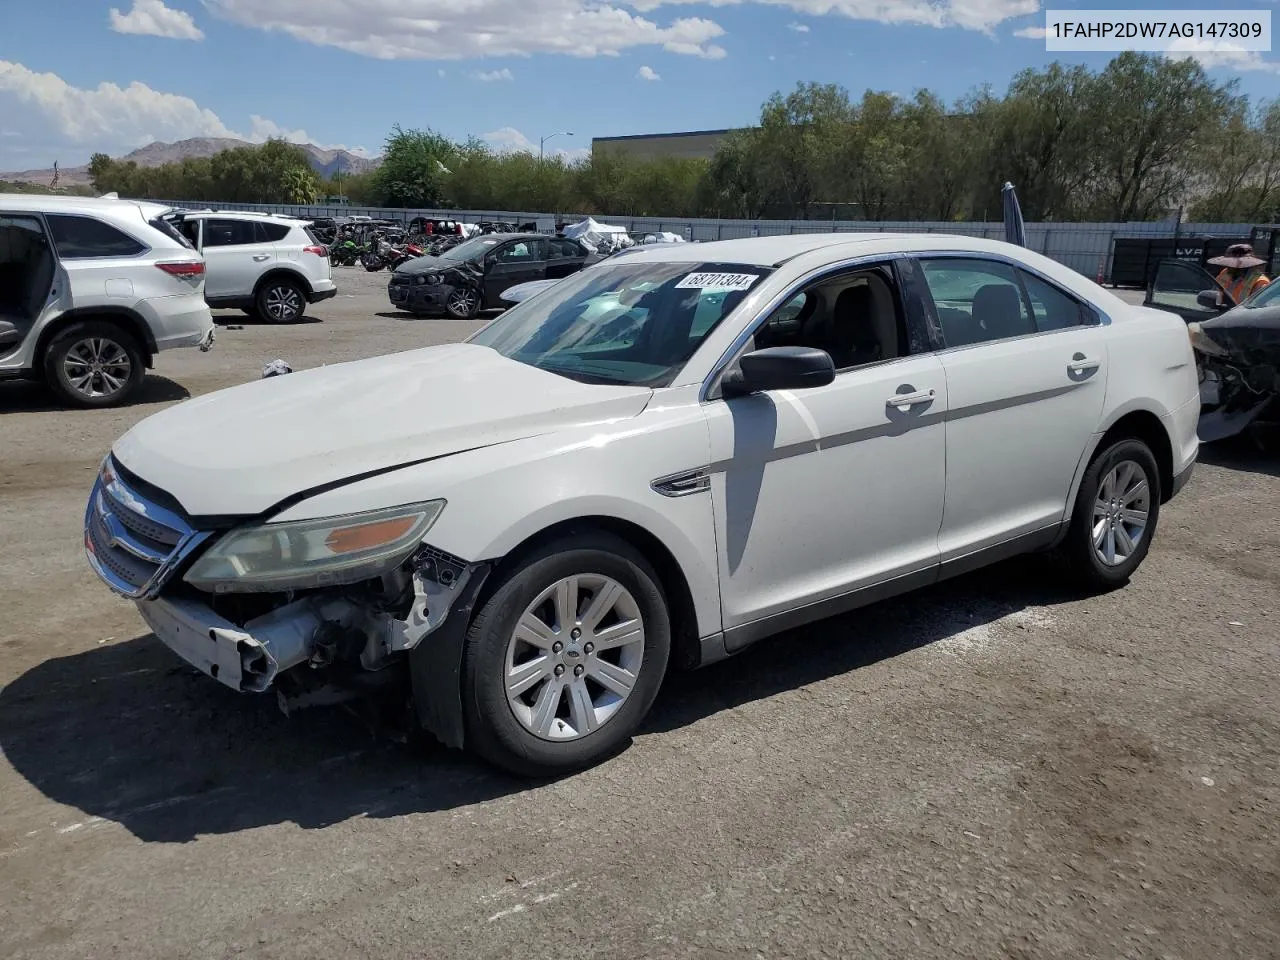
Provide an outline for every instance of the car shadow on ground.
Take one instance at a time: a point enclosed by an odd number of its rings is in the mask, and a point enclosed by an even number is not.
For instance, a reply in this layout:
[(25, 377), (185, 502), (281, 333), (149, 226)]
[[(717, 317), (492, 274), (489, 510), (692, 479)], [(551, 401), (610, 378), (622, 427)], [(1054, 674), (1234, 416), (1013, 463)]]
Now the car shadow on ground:
[[(34, 381), (0, 381), (0, 415), (20, 413), (53, 412), (63, 410), (88, 413), (93, 411), (70, 407), (56, 399), (43, 383)], [(147, 374), (136, 394), (127, 402), (114, 409), (157, 403), (166, 403), (186, 399), (192, 396), (187, 388), (169, 378), (154, 374)]]
[[(0, 690), (0, 750), (15, 770), (51, 800), (118, 823), (146, 842), (187, 842), (201, 835), (227, 833), (283, 822), (316, 829), (357, 816), (380, 818), (453, 808), (540, 787), (540, 783), (510, 778), (460, 753), (439, 748), (400, 746), (337, 709), (313, 709), (286, 719), (270, 695), (237, 695), (176, 660), (153, 636), (147, 636), (40, 663)], [(1046, 585), (1058, 580), (1045, 565), (1024, 558), (917, 593), (909, 602), (888, 602), (769, 639), (729, 660), (700, 671), (671, 675), (642, 732), (653, 734), (680, 728), (715, 713), (853, 670), (973, 631), (1026, 607), (1074, 600), (1076, 596)]]
[(1203, 463), (1228, 469), (1280, 477), (1280, 425), (1268, 424), (1256, 425), (1237, 436), (1207, 444), (1201, 444), (1198, 459)]

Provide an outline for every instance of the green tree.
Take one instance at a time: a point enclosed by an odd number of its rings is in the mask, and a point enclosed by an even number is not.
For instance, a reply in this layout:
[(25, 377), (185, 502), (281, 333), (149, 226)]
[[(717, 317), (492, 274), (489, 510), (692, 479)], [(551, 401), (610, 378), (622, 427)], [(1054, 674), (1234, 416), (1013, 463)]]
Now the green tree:
[(455, 147), (447, 138), (431, 130), (405, 130), (397, 123), (385, 143), (383, 158), (376, 176), (377, 190), (383, 205), (394, 207), (439, 207), (444, 203), (446, 172), (455, 153)]

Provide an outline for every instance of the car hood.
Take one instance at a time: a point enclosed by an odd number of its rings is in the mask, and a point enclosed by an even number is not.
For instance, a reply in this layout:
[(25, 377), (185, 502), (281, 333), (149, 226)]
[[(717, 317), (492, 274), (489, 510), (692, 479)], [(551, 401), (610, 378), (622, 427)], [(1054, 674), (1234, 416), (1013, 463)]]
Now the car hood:
[(584, 384), (506, 358), (489, 348), (461, 342), (265, 378), (183, 402), (141, 421), (115, 444), (112, 454), (129, 472), (171, 495), (192, 518), (256, 515), (307, 491), (417, 462), (577, 426), (625, 419), (639, 415), (652, 395), (650, 388)]
[(473, 261), (466, 261), (450, 260), (435, 256), (426, 255), (419, 257), (413, 258), (400, 265), (395, 272), (401, 274), (415, 275), (434, 272), (438, 273), (448, 270), (471, 265)]

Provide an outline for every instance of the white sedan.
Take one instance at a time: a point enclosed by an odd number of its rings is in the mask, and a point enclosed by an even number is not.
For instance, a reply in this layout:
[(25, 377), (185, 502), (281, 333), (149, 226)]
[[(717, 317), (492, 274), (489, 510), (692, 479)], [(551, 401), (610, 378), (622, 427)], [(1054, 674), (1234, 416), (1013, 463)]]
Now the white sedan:
[(521, 774), (553, 774), (597, 762), (627, 742), (649, 709), (668, 670), (714, 663), (761, 638), (1023, 552), (1057, 548), (1083, 582), (1104, 589), (1129, 579), (1150, 549), (1162, 506), (1185, 485), (1197, 455), (1198, 381), (1186, 325), (1175, 315), (1126, 303), (1056, 261), (1005, 243), (938, 235), (813, 234), (679, 245), (638, 252), (573, 276), (503, 314), (467, 341), (264, 379), (192, 400), (145, 419), (117, 442), (103, 465), (85, 516), (89, 562), (112, 589), (133, 600), (160, 640), (219, 682), (246, 693), (276, 688), (285, 706), (410, 684), (416, 720), (441, 739)]

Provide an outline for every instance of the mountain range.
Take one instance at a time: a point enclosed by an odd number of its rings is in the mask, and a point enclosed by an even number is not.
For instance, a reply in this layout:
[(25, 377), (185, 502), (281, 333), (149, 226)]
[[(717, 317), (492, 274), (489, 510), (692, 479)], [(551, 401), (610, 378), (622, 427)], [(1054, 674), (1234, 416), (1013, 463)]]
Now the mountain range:
[[(254, 145), (246, 141), (229, 138), (192, 138), (171, 143), (155, 142), (134, 151), (119, 159), (123, 161), (134, 161), (141, 167), (155, 167), (192, 158), (210, 157), (225, 150)], [(327, 178), (340, 171), (345, 174), (368, 172), (378, 165), (378, 159), (363, 158), (344, 150), (324, 149), (312, 144), (297, 144), (307, 153), (312, 167), (320, 175)], [(0, 173), (0, 180), (47, 184), (53, 179), (53, 168), (43, 169)], [(90, 184), (88, 165), (71, 167), (60, 167), (58, 171), (60, 184), (64, 186), (77, 186)]]

